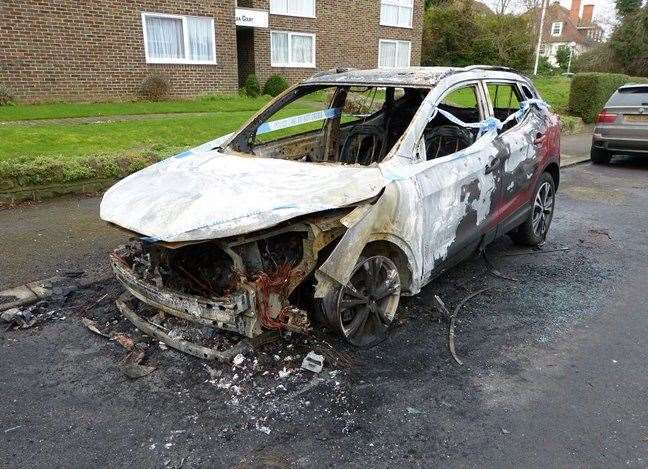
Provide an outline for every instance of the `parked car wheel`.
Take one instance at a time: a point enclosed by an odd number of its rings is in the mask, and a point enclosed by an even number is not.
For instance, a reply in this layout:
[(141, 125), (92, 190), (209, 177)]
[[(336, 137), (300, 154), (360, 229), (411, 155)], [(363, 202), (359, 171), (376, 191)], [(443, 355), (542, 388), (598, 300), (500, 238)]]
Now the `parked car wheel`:
[(541, 244), (545, 241), (553, 217), (555, 202), (555, 183), (552, 176), (546, 172), (541, 176), (534, 195), (532, 208), (526, 221), (510, 234), (511, 237), (515, 243), (528, 246), (536, 246)]
[(609, 164), (612, 156), (607, 150), (602, 149), (592, 148), (591, 151), (591, 159), (594, 164)]
[(392, 260), (385, 256), (379, 255), (368, 257), (361, 257), (355, 267), (348, 283), (330, 294), (318, 303), (322, 314), (350, 344), (361, 347), (372, 347), (386, 338), (386, 334), (395, 316), (400, 299), (401, 285), (398, 269)]

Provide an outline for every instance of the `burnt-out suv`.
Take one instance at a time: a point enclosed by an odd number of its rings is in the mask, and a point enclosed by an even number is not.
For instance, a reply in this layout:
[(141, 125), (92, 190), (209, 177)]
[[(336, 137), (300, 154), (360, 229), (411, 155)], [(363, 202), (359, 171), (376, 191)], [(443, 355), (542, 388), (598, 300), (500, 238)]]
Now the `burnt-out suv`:
[[(101, 218), (132, 234), (132, 242), (117, 248), (111, 257), (114, 273), (140, 305), (120, 303), (120, 310), (139, 327), (174, 346), (177, 342), (149, 319), (160, 312), (203, 326), (212, 326), (253, 338), (267, 330), (305, 331), (322, 324), (331, 326), (350, 342), (360, 346), (372, 345), (384, 337), (396, 314), (401, 295), (415, 295), (430, 280), (459, 261), (484, 249), (492, 240), (506, 233), (519, 243), (536, 246), (544, 241), (553, 217), (555, 193), (559, 182), (559, 123), (527, 78), (509, 69), (477, 66), (462, 68), (443, 67), (371, 70), (338, 70), (317, 74), (274, 99), (237, 131), (149, 167), (118, 182), (103, 196)], [(204, 347), (184, 350), (207, 357)]]

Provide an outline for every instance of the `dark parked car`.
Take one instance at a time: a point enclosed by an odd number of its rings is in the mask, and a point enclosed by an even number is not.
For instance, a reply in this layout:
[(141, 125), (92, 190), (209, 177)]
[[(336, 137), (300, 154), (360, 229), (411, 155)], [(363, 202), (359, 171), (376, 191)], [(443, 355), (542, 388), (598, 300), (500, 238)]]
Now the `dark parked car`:
[(594, 164), (607, 164), (615, 154), (648, 154), (648, 85), (631, 84), (622, 86), (613, 94), (597, 117), (593, 138), (591, 152), (591, 158)]
[[(168, 159), (121, 180), (106, 193), (101, 205), (101, 218), (132, 233), (133, 242), (117, 249), (112, 256), (113, 270), (132, 296), (154, 308), (151, 314), (118, 302), (121, 312), (139, 327), (175, 347), (179, 343), (147, 319), (159, 310), (202, 326), (209, 325), (254, 338), (265, 330), (307, 330), (312, 322), (327, 323), (354, 345), (368, 346), (382, 339), (395, 316), (401, 295), (414, 295), (433, 278), (505, 233), (521, 244), (538, 245), (545, 240), (552, 218), (559, 179), (559, 121), (538, 95), (529, 79), (509, 69), (476, 66), (365, 70), (339, 70), (321, 73), (284, 92), (234, 133)], [(216, 353), (204, 348), (188, 349), (184, 350), (205, 358)]]

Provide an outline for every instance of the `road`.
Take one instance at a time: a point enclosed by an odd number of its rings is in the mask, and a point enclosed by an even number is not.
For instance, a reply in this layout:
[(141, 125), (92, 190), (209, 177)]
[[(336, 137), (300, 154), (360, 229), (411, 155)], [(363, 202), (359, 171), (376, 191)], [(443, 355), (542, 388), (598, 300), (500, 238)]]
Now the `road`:
[[(76, 292), (66, 303), (51, 304), (54, 318), (33, 329), (0, 333), (0, 393), (5, 407), (0, 417), (0, 467), (104, 466), (171, 467), (258, 466), (284, 467), (361, 466), (497, 467), (646, 467), (648, 459), (648, 346), (648, 277), (645, 259), (648, 255), (648, 160), (623, 159), (610, 167), (582, 165), (564, 169), (551, 236), (542, 253), (523, 251), (502, 238), (488, 249), (496, 268), (519, 279), (515, 282), (491, 276), (480, 258), (465, 262), (401, 305), (398, 324), (388, 341), (370, 350), (355, 350), (326, 337), (295, 337), (264, 346), (248, 356), (240, 368), (213, 363), (210, 370), (200, 361), (149, 343), (147, 361), (158, 368), (150, 375), (135, 381), (125, 379), (118, 366), (126, 353), (118, 344), (88, 331), (80, 322), (82, 315), (94, 318), (101, 327), (133, 334), (132, 328), (119, 319), (112, 302), (119, 290), (113, 280), (102, 280)], [(16, 260), (36, 275), (82, 245), (73, 241), (97, 235), (79, 230), (54, 239), (54, 229), (32, 245), (49, 247), (30, 259)], [(452, 309), (466, 294), (487, 286), (492, 288), (463, 307), (457, 331), (457, 349), (467, 366), (456, 365), (446, 350), (447, 327), (430, 308), (432, 296), (438, 293)], [(282, 377), (278, 371), (296, 369), (307, 350), (323, 346), (325, 340), (333, 344), (320, 380), (301, 370)], [(98, 252), (116, 239), (96, 238)]]

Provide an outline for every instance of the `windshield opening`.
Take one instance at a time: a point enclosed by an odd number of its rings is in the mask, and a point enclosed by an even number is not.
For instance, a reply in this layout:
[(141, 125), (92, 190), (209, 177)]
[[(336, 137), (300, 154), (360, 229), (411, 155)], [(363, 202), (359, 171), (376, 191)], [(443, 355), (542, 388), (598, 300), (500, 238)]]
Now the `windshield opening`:
[(412, 88), (340, 85), (342, 86), (300, 86), (273, 103), (237, 135), (228, 146), (233, 150), (258, 157), (285, 159), (297, 161), (369, 165), (381, 162), (406, 130), (429, 90)]

